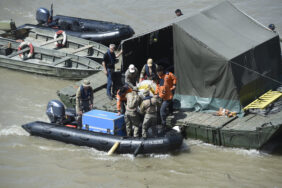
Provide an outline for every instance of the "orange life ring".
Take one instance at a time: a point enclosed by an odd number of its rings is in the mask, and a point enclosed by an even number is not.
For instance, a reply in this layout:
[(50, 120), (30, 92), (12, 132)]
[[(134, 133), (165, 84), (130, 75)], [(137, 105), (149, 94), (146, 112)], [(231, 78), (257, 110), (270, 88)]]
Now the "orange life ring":
[(56, 46), (58, 47), (62, 47), (65, 46), (66, 42), (66, 34), (63, 30), (59, 30), (55, 33), (54, 38), (55, 39), (59, 38), (58, 37), (58, 36), (63, 35), (63, 40), (60, 44), (58, 40), (56, 43)]
[(18, 48), (18, 51), (22, 50), (23, 47), (28, 46), (29, 48), (29, 52), (27, 56), (26, 57), (23, 53), (19, 54), (19, 56), (21, 59), (30, 58), (32, 57), (34, 52), (34, 48), (32, 44), (29, 42), (25, 41), (21, 43)]

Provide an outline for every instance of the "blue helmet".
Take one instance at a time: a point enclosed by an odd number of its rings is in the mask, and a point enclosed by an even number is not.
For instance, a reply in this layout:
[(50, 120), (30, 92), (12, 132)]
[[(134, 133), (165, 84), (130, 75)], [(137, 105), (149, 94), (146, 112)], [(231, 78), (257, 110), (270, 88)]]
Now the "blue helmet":
[(272, 31), (275, 30), (275, 25), (273, 24), (269, 24), (268, 28), (272, 30)]

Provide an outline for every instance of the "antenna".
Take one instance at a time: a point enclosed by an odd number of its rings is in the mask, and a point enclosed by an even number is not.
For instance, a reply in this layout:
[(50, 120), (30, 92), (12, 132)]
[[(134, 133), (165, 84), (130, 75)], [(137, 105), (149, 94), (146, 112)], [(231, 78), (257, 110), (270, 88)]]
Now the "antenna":
[(53, 3), (51, 4), (50, 15), (50, 19), (52, 22), (53, 18)]

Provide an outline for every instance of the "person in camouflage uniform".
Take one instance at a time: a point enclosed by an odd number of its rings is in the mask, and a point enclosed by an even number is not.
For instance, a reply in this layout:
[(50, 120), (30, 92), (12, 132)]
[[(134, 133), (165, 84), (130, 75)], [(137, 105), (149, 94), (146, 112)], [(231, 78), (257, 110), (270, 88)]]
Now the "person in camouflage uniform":
[(149, 90), (145, 90), (143, 93), (144, 97), (140, 107), (140, 113), (145, 114), (142, 127), (142, 137), (146, 138), (149, 127), (153, 126), (157, 124), (157, 105), (160, 105), (161, 101), (157, 99), (157, 96), (152, 97), (148, 94), (150, 94)]
[(139, 80), (138, 77), (139, 79), (139, 72), (137, 68), (132, 64), (131, 63), (125, 73), (125, 84), (126, 84), (130, 87), (132, 88), (136, 86)]
[(140, 117), (137, 111), (138, 108), (141, 102), (141, 97), (138, 95), (138, 91), (137, 87), (134, 87), (132, 91), (126, 95), (127, 101), (125, 116), (126, 131), (127, 135), (128, 136), (132, 136), (132, 132), (133, 130), (133, 135), (134, 137), (138, 137), (140, 120)]
[(92, 110), (93, 106), (93, 99), (94, 101), (93, 93), (93, 89), (90, 85), (90, 81), (88, 80), (84, 80), (82, 85), (77, 89), (76, 96), (76, 113), (78, 116), (77, 120), (78, 124), (78, 128), (81, 128), (82, 124), (82, 114), (91, 110)]

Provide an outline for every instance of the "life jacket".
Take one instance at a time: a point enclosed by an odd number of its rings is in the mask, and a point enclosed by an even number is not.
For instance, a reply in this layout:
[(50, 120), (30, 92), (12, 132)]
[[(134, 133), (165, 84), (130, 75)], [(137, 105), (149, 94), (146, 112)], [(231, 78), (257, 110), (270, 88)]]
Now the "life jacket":
[(130, 94), (128, 101), (127, 102), (127, 106), (131, 109), (136, 108), (138, 105), (138, 101), (139, 103), (138, 98), (139, 97), (138, 94), (131, 93), (133, 94), (131, 96)]
[(146, 63), (145, 66), (145, 72), (147, 77), (153, 78), (155, 76), (156, 72), (156, 66), (154, 63), (152, 66), (152, 74), (150, 74), (149, 67)]
[(153, 96), (147, 96), (143, 98), (143, 101), (149, 99), (153, 98), (151, 97)]
[(138, 94), (135, 92), (130, 92), (132, 93), (128, 93), (126, 97), (127, 97), (127, 103), (126, 110), (129, 111), (133, 112), (137, 110), (137, 106), (138, 107), (140, 102), (140, 98)]
[(145, 105), (142, 107), (144, 107), (145, 113), (146, 114), (156, 115), (157, 110), (156, 109), (157, 102), (156, 99), (150, 96), (145, 97), (143, 100), (143, 104), (141, 105)]
[(112, 55), (109, 49), (108, 48), (107, 53), (109, 57), (110, 63), (111, 66), (115, 65), (115, 59)]
[(104, 58), (105, 64), (107, 69), (114, 69), (115, 67), (115, 61), (116, 63), (115, 58), (115, 54), (110, 52), (109, 48), (107, 51), (108, 52), (104, 54)]
[(92, 93), (92, 89), (90, 88), (89, 87), (85, 93), (85, 91), (82, 85), (80, 87), (81, 96), (81, 100), (86, 101), (86, 100), (90, 100), (91, 94)]

